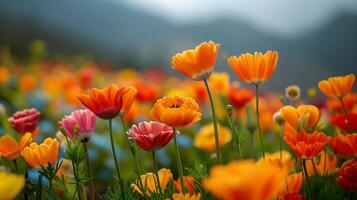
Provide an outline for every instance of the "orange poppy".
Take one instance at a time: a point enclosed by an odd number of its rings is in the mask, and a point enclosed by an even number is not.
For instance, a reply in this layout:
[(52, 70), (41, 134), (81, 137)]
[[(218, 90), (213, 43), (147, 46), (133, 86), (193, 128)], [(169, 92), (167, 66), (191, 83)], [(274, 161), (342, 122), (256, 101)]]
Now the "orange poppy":
[(346, 161), (342, 166), (341, 168), (337, 170), (337, 172), (339, 175), (337, 182), (343, 188), (348, 191), (357, 191), (357, 159), (355, 158), (356, 159)]
[(19, 142), (16, 141), (13, 137), (9, 135), (5, 135), (1, 137), (0, 138), (0, 156), (5, 158), (9, 160), (13, 160), (17, 158), (21, 153), (21, 152), (26, 146), (32, 142), (33, 138), (32, 139), (32, 135), (30, 132), (26, 132), (21, 138)]
[(357, 156), (357, 133), (351, 133), (353, 134), (339, 135), (338, 135), (331, 140), (330, 143), (330, 144), (337, 154), (341, 155), (342, 156)]
[(189, 77), (195, 80), (202, 80), (206, 79), (210, 76), (213, 71), (216, 58), (219, 48), (219, 44), (212, 41), (204, 42), (200, 44), (194, 49), (184, 51), (181, 53), (179, 53), (172, 57), (172, 68), (177, 70)]
[(297, 108), (292, 107), (294, 106), (285, 106), (281, 109), (282, 115), (286, 123), (298, 130), (302, 128), (308, 131), (313, 130), (314, 130), (320, 118), (320, 110), (316, 107), (312, 105), (301, 105)]
[(204, 179), (203, 186), (214, 195), (219, 198), (225, 200), (245, 199), (246, 200), (263, 200), (274, 199), (284, 187), (284, 180), (287, 173), (287, 169), (278, 167), (277, 166), (268, 162), (255, 163), (253, 160), (244, 160), (242, 161), (235, 161), (223, 166), (214, 166), (210, 171), (210, 176)]
[(31, 91), (35, 89), (37, 82), (37, 81), (34, 75), (28, 74), (24, 74), (26, 75), (22, 75), (19, 79), (19, 88), (24, 91)]
[[(315, 170), (316, 168), (316, 171), (319, 176), (323, 176), (327, 173), (329, 174), (335, 172), (338, 160), (336, 156), (332, 155), (333, 156), (330, 156), (325, 152), (323, 150), (319, 157), (317, 157), (313, 158), (314, 163), (313, 164), (311, 160), (307, 160), (306, 163), (307, 171), (309, 176), (311, 176), (315, 174)], [(314, 167), (313, 165), (315, 165), (315, 168)]]
[(196, 99), (200, 102), (206, 102), (208, 99), (208, 95), (207, 91), (203, 82), (192, 82), (192, 85), (191, 83), (190, 87), (192, 90), (193, 94), (195, 98)]
[(347, 74), (349, 75), (341, 76), (331, 77), (326, 80), (323, 80), (319, 82), (318, 86), (322, 93), (329, 97), (334, 98), (334, 97), (341, 98), (350, 92), (351, 92), (353, 86), (355, 81), (355, 77), (354, 74)]
[[(184, 185), (186, 189), (187, 189), (190, 194), (193, 194), (194, 193), (194, 189), (195, 181), (194, 177), (190, 176), (183, 176)], [(181, 187), (180, 180), (181, 179), (178, 179), (174, 181), (174, 185), (178, 192), (181, 193), (183, 192)]]
[(134, 86), (138, 91), (136, 97), (136, 99), (140, 102), (151, 102), (155, 100), (157, 98), (159, 93), (157, 88), (153, 86), (143, 82), (139, 81), (137, 81), (134, 85)]
[(325, 145), (326, 144), (330, 141), (331, 137), (325, 135), (324, 133), (315, 131), (316, 132), (311, 133), (307, 133), (305, 132), (307, 131), (303, 130), (302, 131), (296, 134), (295, 134), (291, 132), (286, 132), (284, 136), (285, 141), (290, 147), (294, 152), (298, 158), (303, 159), (311, 159), (319, 154), (322, 150)]
[(239, 109), (244, 107), (247, 103), (251, 101), (255, 95), (253, 91), (248, 89), (242, 88), (240, 88), (238, 82), (233, 82), (230, 87), (228, 94), (228, 97), (231, 104), (235, 107), (239, 108)]
[(227, 59), (228, 64), (236, 74), (241, 80), (247, 83), (256, 85), (261, 83), (269, 79), (274, 71), (276, 67), (278, 60), (278, 52), (274, 51), (267, 51), (264, 55), (260, 52), (254, 52), (254, 54), (248, 53), (243, 54), (238, 57), (234, 56)]
[(81, 102), (85, 106), (99, 117), (103, 119), (111, 119), (116, 117), (119, 113), (124, 114), (128, 112), (134, 100), (137, 93), (137, 89), (131, 86), (127, 86), (119, 87), (113, 84), (109, 86), (101, 89), (94, 88), (87, 90), (87, 94), (82, 94), (78, 97)]
[(151, 111), (151, 115), (155, 120), (166, 124), (173, 127), (180, 126), (185, 126), (193, 123), (198, 121), (201, 117), (201, 113), (199, 111), (199, 106), (195, 100), (189, 97), (175, 96), (167, 96), (156, 101)]
[(286, 182), (286, 187), (281, 191), (280, 195), (282, 199), (286, 199), (282, 197), (292, 196), (290, 195), (296, 195), (300, 193), (303, 183), (303, 176), (302, 172), (298, 173), (295, 173), (288, 176)]
[(49, 164), (54, 165), (57, 160), (59, 152), (59, 142), (54, 138), (46, 138), (42, 144), (32, 143), (27, 147), (24, 148), (21, 153), (24, 158), (29, 165), (34, 168), (38, 168), (45, 167)]

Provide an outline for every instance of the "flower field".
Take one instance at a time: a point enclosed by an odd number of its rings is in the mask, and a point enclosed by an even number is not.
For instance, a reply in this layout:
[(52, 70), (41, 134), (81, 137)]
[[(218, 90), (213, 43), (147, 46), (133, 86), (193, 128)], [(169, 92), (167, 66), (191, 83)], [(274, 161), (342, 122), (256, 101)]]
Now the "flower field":
[(227, 71), (216, 72), (214, 67), (219, 54), (220, 44), (208, 40), (177, 54), (171, 58), (172, 68), (151, 68), (144, 70), (136, 70), (132, 68), (112, 68), (109, 64), (79, 59), (44, 57), (33, 55), (26, 61), (19, 61), (10, 56), (0, 70), (0, 199), (77, 199), (81, 200), (108, 199), (206, 200), (213, 199), (233, 200), (308, 199), (357, 199), (357, 93), (353, 92), (355, 81), (355, 74), (337, 74), (324, 80), (319, 80), (307, 90), (300, 89), (298, 85), (290, 85), (283, 91), (264, 91), (264, 84), (270, 80), (279, 64), (279, 52), (273, 50), (264, 52), (249, 52), (226, 59)]

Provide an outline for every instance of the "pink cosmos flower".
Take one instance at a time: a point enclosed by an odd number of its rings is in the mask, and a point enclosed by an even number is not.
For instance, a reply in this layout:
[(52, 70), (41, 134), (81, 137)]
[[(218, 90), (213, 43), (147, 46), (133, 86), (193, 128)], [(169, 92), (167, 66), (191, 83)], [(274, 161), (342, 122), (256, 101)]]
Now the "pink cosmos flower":
[(69, 138), (72, 138), (77, 135), (80, 137), (83, 142), (87, 142), (89, 140), (95, 129), (96, 117), (94, 113), (87, 109), (83, 110), (77, 110), (73, 112), (69, 115), (64, 117), (60, 122), (59, 120), (59, 125), (60, 127), (65, 129), (66, 133)]
[(27, 109), (20, 111), (19, 111), (13, 114), (13, 116), (8, 119), (8, 120), (13, 128), (21, 135), (23, 135), (28, 132), (30, 132), (33, 134), (35, 134), (37, 128), (39, 123), (40, 114), (39, 110), (38, 112), (35, 108), (29, 108), (31, 109)]
[(127, 133), (130, 139), (134, 140), (141, 148), (147, 151), (155, 151), (160, 149), (164, 147), (173, 137), (173, 132), (172, 127), (171, 127), (167, 125), (156, 121), (152, 121), (148, 122), (144, 121), (145, 122), (141, 122), (137, 125), (134, 125), (129, 129)]

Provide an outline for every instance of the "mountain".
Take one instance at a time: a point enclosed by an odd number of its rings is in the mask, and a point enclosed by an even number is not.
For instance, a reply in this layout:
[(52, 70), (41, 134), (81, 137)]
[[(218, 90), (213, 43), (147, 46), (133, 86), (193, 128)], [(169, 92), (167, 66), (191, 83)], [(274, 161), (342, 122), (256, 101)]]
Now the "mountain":
[(298, 84), (305, 88), (316, 84), (318, 80), (334, 75), (353, 73), (357, 74), (357, 15), (342, 13), (324, 27), (296, 38), (290, 39), (283, 38), (259, 30), (247, 23), (236, 19), (222, 18), (210, 22), (185, 25), (174, 25), (163, 19), (135, 9), (116, 3), (108, 1), (80, 0), (63, 0), (59, 1), (49, 0), (30, 0), (26, 1), (16, 0), (5, 0), (0, 2), (0, 44), (9, 44), (13, 51), (19, 55), (24, 55), (29, 41), (39, 38), (46, 41), (51, 52), (67, 55), (86, 53), (93, 55), (97, 60), (105, 60), (113, 63), (117, 66), (134, 66), (142, 68), (155, 64), (169, 67), (171, 56), (175, 53), (191, 47), (205, 40), (213, 40), (221, 43), (220, 57), (217, 62), (217, 68), (232, 73), (225, 62), (225, 58), (232, 54), (238, 54), (249, 51), (264, 51), (270, 49), (279, 50), (279, 65), (273, 77), (265, 86), (269, 89), (281, 90), (289, 84)]

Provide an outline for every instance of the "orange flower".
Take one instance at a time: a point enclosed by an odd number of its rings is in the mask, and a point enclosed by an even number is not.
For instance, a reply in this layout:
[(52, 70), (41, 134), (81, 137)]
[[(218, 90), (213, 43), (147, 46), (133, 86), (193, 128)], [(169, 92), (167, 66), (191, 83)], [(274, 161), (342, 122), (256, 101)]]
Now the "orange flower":
[(33, 138), (32, 139), (32, 135), (29, 131), (28, 133), (25, 133), (21, 138), (19, 142), (16, 141), (13, 137), (9, 135), (5, 135), (1, 137), (0, 138), (0, 156), (3, 157), (4, 157), (9, 160), (13, 160), (17, 158), (21, 153), (21, 152), (26, 146), (32, 142)]
[(313, 164), (311, 160), (307, 160), (306, 162), (307, 166), (307, 171), (309, 176), (311, 176), (315, 174), (315, 170), (316, 169), (317, 174), (321, 176), (323, 176), (327, 173), (331, 173), (335, 172), (338, 160), (336, 156), (328, 156), (326, 152), (322, 151), (322, 152), (319, 157), (320, 158), (316, 157), (313, 160), (315, 165), (315, 169), (314, 168)]
[(356, 191), (357, 189), (357, 159), (355, 158), (356, 159), (346, 161), (342, 166), (337, 172), (339, 175), (337, 182), (343, 188), (348, 191)]
[(313, 130), (314, 130), (320, 118), (320, 110), (316, 107), (312, 105), (301, 105), (297, 108), (295, 108), (291, 106), (285, 106), (281, 109), (282, 115), (286, 123), (298, 130), (302, 128), (308, 131)]
[(59, 142), (54, 138), (46, 138), (42, 144), (32, 143), (27, 147), (24, 148), (21, 153), (24, 158), (29, 165), (34, 168), (38, 168), (45, 167), (49, 164), (54, 165), (57, 160), (59, 151)]
[[(275, 165), (278, 167), (283, 167), (288, 170), (289, 170), (293, 169), (294, 165), (294, 160), (289, 152), (283, 150), (280, 155), (280, 151), (279, 151), (272, 153), (265, 153), (265, 158), (266, 159), (262, 158), (258, 161), (258, 163), (263, 162), (270, 162), (270, 163)], [(280, 156), (281, 154), (281, 158)]]
[(310, 134), (309, 134), (305, 132), (307, 131), (303, 130), (302, 131), (296, 134), (295, 134), (291, 132), (286, 132), (284, 138), (285, 141), (290, 147), (294, 152), (298, 158), (303, 159), (311, 159), (319, 154), (325, 145), (327, 143), (330, 141), (331, 137), (325, 135), (324, 133), (316, 131)]
[(323, 80), (319, 82), (318, 86), (321, 91), (327, 96), (332, 98), (337, 97), (337, 98), (341, 98), (347, 94), (352, 90), (353, 85), (355, 81), (355, 77), (354, 74), (347, 74), (349, 75), (341, 76), (331, 77), (326, 80)]
[(175, 193), (172, 195), (172, 199), (175, 200), (199, 200), (201, 199), (201, 195), (200, 193), (196, 194), (187, 194), (179, 193)]
[[(350, 93), (348, 94), (342, 98), (343, 103), (347, 111), (352, 111), (355, 106), (357, 106), (357, 93)], [(327, 109), (328, 107), (329, 111), (334, 112), (343, 113), (343, 110), (341, 106), (341, 102), (337, 99), (329, 99), (326, 101)]]
[(136, 99), (140, 102), (150, 102), (154, 101), (157, 97), (159, 93), (156, 87), (153, 86), (146, 83), (140, 81), (139, 83), (139, 81), (135, 83), (134, 86), (138, 91), (136, 97)]
[(208, 99), (208, 95), (207, 91), (203, 82), (192, 82), (192, 86), (191, 84), (190, 87), (192, 90), (193, 94), (195, 98), (196, 99), (200, 102), (206, 102)]
[(292, 196), (290, 195), (296, 195), (300, 193), (303, 183), (303, 175), (301, 171), (300, 173), (296, 173), (289, 175), (286, 181), (286, 188), (283, 189), (280, 194), (281, 198), (284, 199), (286, 199), (282, 197)]
[[(185, 187), (191, 195), (192, 194), (194, 193), (194, 189), (195, 181), (194, 177), (190, 176), (183, 176), (184, 183)], [(174, 185), (178, 192), (181, 193), (183, 192), (181, 187), (180, 180), (181, 179), (178, 179), (174, 181)]]
[(339, 135), (338, 135), (331, 140), (330, 144), (337, 154), (344, 156), (357, 156), (357, 133), (351, 133), (353, 134)]
[(228, 64), (240, 79), (245, 82), (257, 85), (269, 79), (274, 71), (276, 67), (278, 60), (278, 53), (275, 51), (267, 51), (264, 55), (260, 52), (254, 52), (254, 54), (248, 53), (243, 54), (238, 57), (233, 56), (227, 59)]
[(219, 198), (226, 200), (244, 199), (245, 200), (263, 200), (274, 199), (284, 187), (284, 180), (287, 173), (286, 169), (278, 167), (268, 162), (262, 162), (258, 164), (251, 160), (244, 160), (239, 162), (235, 161), (223, 166), (214, 166), (210, 171), (210, 176), (203, 181), (203, 186), (209, 191)]
[(204, 42), (198, 45), (195, 49), (183, 51), (182, 53), (179, 53), (172, 57), (172, 68), (177, 70), (181, 72), (190, 78), (197, 80), (202, 80), (206, 79), (210, 76), (213, 71), (216, 58), (219, 48), (219, 44), (212, 41)]
[(201, 117), (201, 113), (198, 111), (199, 107), (195, 100), (189, 97), (175, 96), (167, 96), (158, 100), (157, 100), (153, 107), (151, 111), (151, 115), (155, 120), (166, 124), (173, 127), (178, 126), (185, 126), (193, 123), (198, 121)]
[(9, 70), (5, 67), (0, 67), (0, 84), (6, 84), (10, 79), (10, 74)]
[(33, 91), (31, 90), (35, 89), (36, 83), (37, 82), (35, 77), (33, 75), (27, 74), (28, 75), (24, 75), (19, 78), (19, 86), (22, 90), (27, 91)]
[(228, 94), (228, 97), (231, 104), (235, 107), (239, 108), (239, 109), (244, 107), (246, 104), (252, 100), (254, 96), (254, 92), (251, 90), (243, 88), (239, 88), (239, 84), (237, 82), (233, 82), (230, 87)]
[[(200, 129), (198, 133), (195, 137), (194, 140), (194, 146), (203, 149), (207, 151), (212, 152), (216, 151), (215, 139), (214, 130), (214, 125), (215, 124), (212, 123), (205, 125)], [(218, 124), (217, 123), (218, 132), (220, 140), (220, 146), (222, 147), (226, 144), (232, 140), (232, 135), (230, 129), (229, 129)]]
[(126, 114), (129, 110), (135, 98), (137, 91), (134, 87), (130, 86), (119, 87), (113, 84), (103, 89), (98, 89), (94, 88), (87, 90), (87, 94), (82, 94), (78, 97), (81, 102), (85, 106), (99, 117), (103, 119), (111, 119), (116, 117), (119, 113)]

